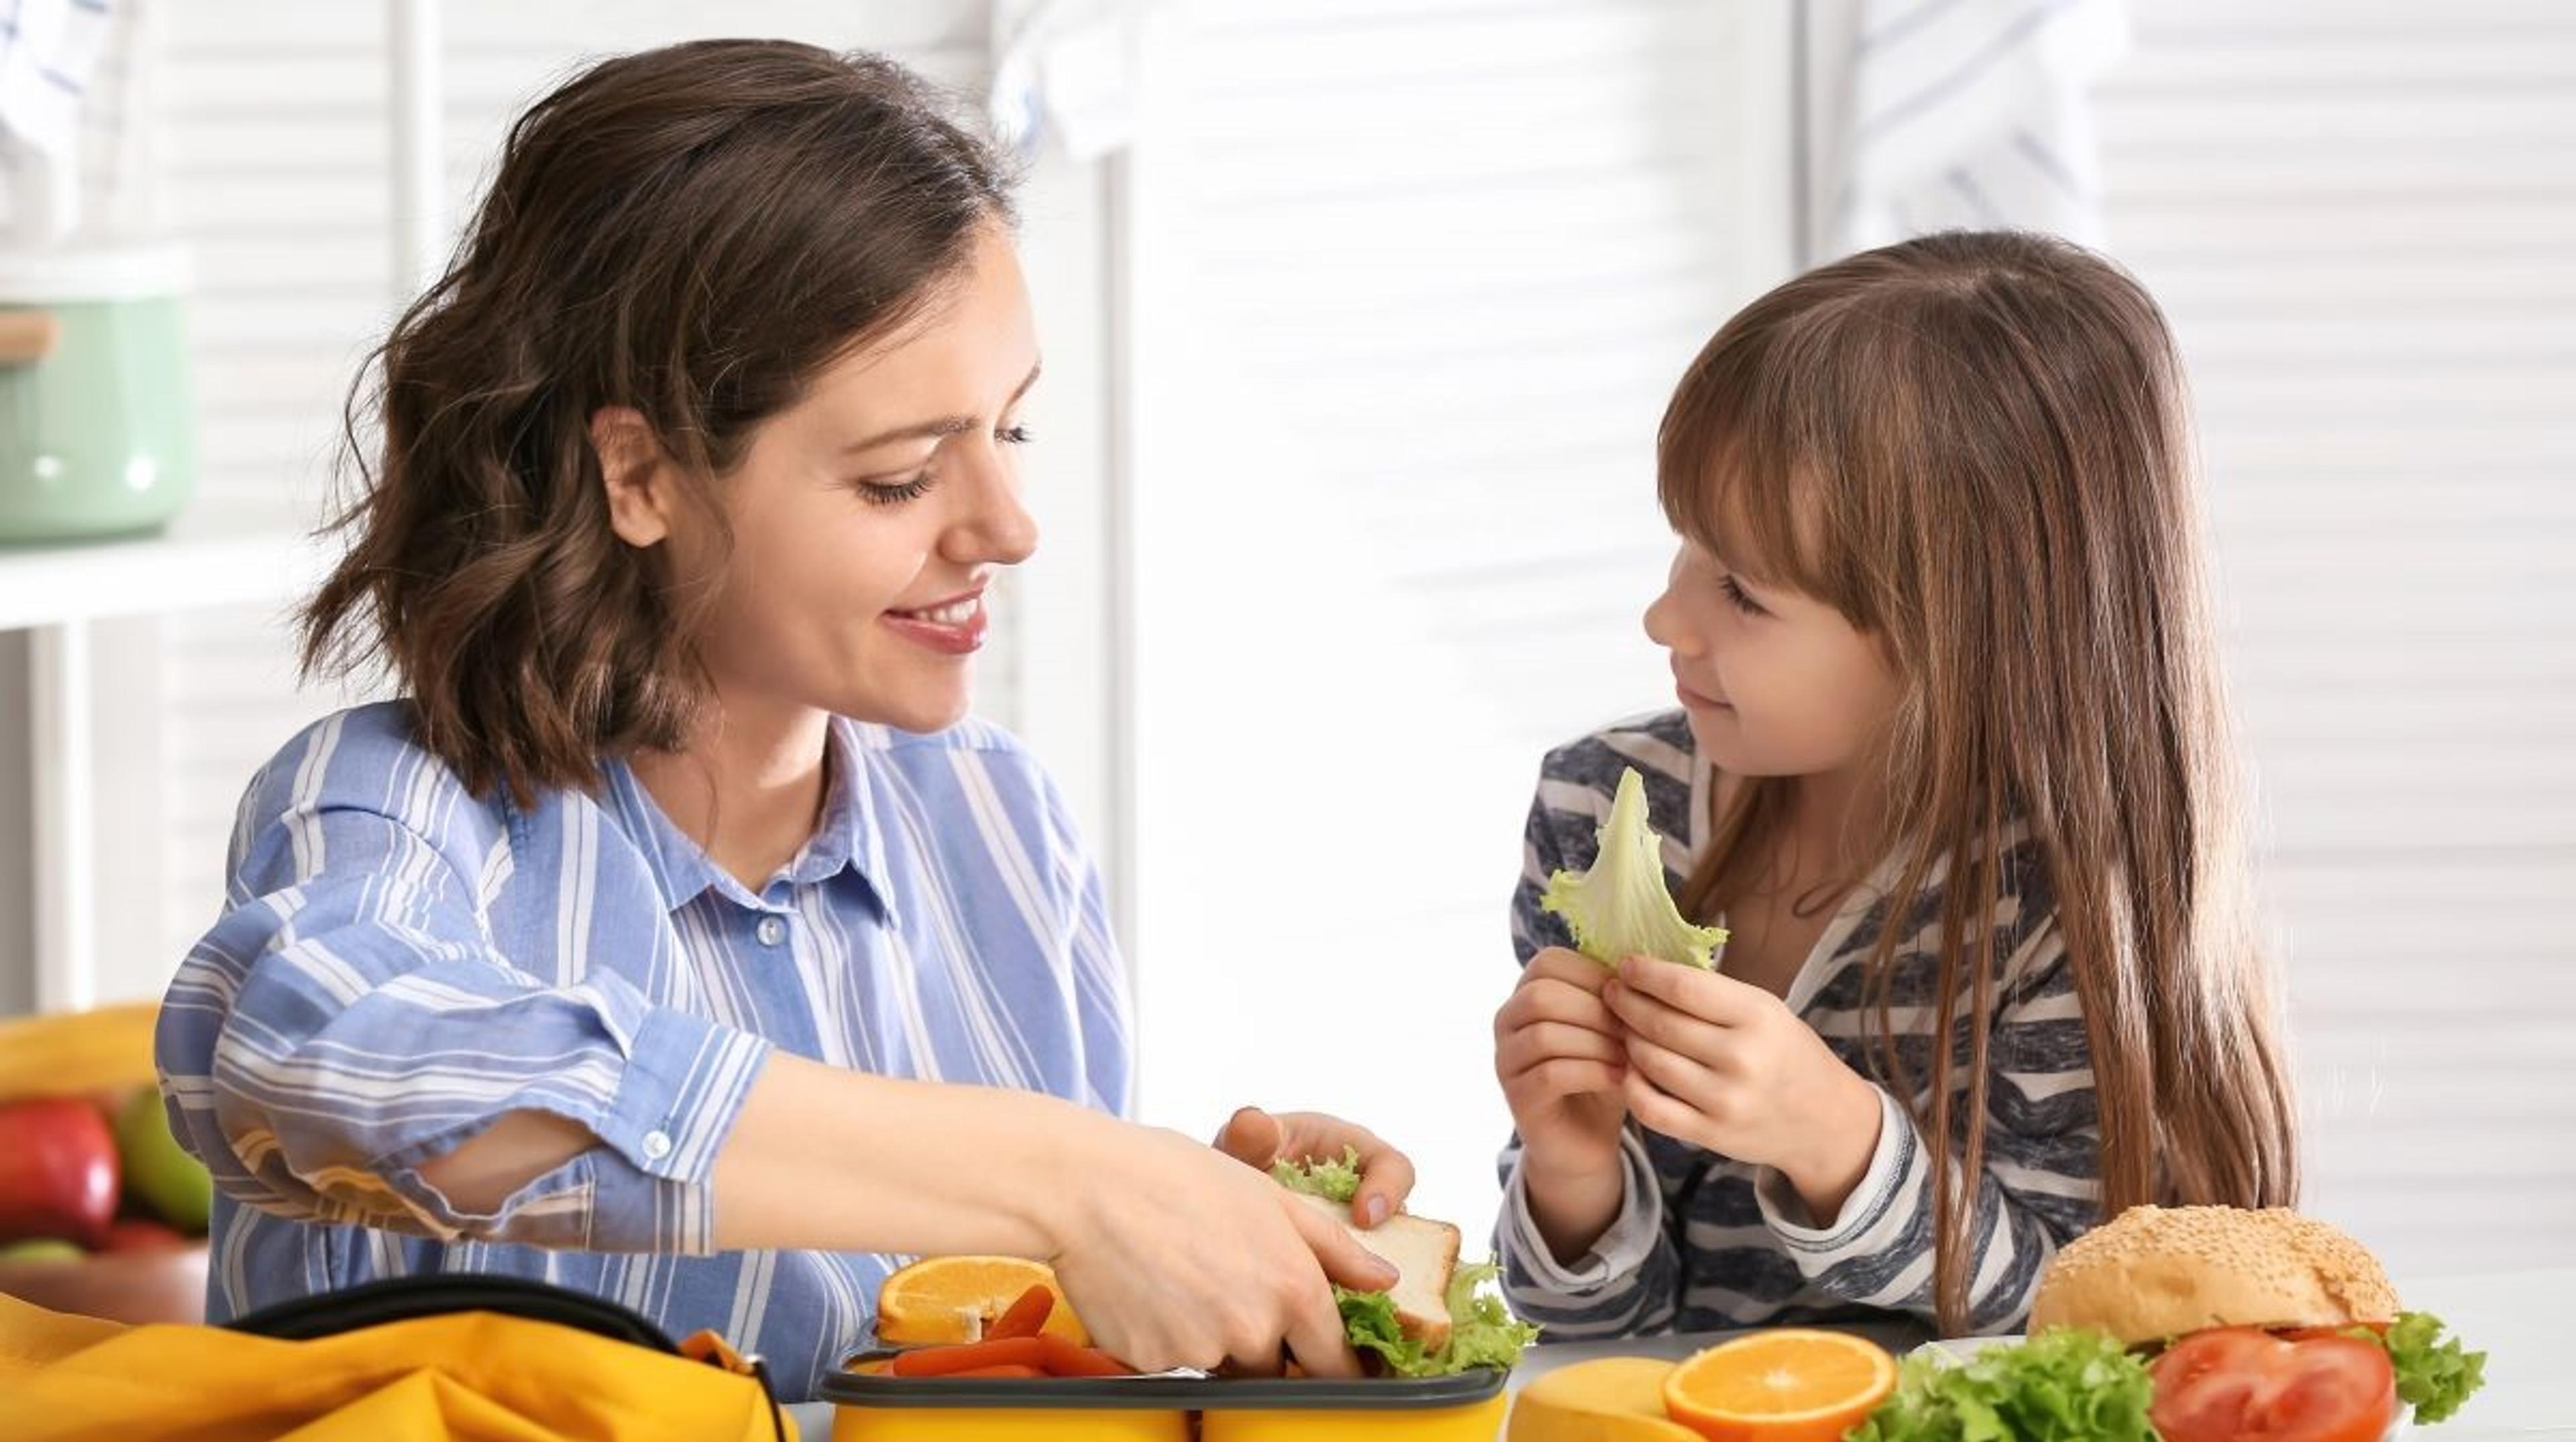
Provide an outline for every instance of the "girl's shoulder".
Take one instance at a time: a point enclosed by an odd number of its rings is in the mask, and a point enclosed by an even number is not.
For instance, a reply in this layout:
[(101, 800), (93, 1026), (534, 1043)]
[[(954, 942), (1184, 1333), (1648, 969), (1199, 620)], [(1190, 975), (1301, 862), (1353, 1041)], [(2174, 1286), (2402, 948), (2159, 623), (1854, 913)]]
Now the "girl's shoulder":
[(1699, 764), (1686, 712), (1675, 708), (1634, 715), (1608, 724), (1550, 750), (1542, 766), (1542, 778), (1614, 790), (1624, 769), (1635, 768), (1650, 785), (1658, 780), (1688, 783)]
[(1542, 762), (1532, 825), (1544, 825), (1554, 835), (1567, 865), (1585, 865), (1598, 847), (1593, 832), (1607, 816), (1623, 774), (1636, 770), (1644, 789), (1650, 828), (1667, 841), (1668, 864), (1675, 849), (1686, 849), (1691, 836), (1694, 800), (1707, 782), (1706, 768), (1697, 753), (1686, 713), (1677, 708), (1630, 716), (1549, 750)]

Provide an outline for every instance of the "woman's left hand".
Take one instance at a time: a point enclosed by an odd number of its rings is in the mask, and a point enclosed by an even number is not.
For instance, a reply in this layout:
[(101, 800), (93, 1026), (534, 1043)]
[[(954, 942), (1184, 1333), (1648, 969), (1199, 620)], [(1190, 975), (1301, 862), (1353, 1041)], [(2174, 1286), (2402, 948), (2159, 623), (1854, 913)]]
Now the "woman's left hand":
[(1630, 958), (1602, 996), (1629, 1031), (1625, 1098), (1632, 1116), (1649, 1129), (1744, 1162), (1775, 1167), (1788, 1178), (1820, 1226), (1832, 1223), (1867, 1168), (1878, 1142), (1882, 1115), (1878, 1090), (1841, 1061), (1819, 1035), (1772, 993), (1720, 974), (1644, 958)]
[(1407, 1156), (1363, 1127), (1330, 1115), (1311, 1112), (1270, 1113), (1247, 1106), (1234, 1114), (1215, 1142), (1220, 1150), (1266, 1173), (1275, 1161), (1341, 1160), (1350, 1150), (1357, 1153), (1362, 1182), (1352, 1201), (1352, 1217), (1364, 1228), (1372, 1228), (1400, 1210), (1416, 1181), (1415, 1169)]

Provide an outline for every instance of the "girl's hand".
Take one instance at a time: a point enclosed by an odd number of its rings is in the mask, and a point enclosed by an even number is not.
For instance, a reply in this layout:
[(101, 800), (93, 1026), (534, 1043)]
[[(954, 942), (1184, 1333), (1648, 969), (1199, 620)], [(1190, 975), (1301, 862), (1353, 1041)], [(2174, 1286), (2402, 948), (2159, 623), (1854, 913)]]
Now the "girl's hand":
[(1620, 1092), (1628, 1072), (1625, 1029), (1601, 997), (1609, 974), (1595, 962), (1567, 948), (1546, 948), (1534, 956), (1494, 1020), (1495, 1066), (1522, 1145), (1522, 1164), (1525, 1176), (1587, 1176), (1616, 1171), (1626, 1111)]
[(1065, 1188), (1049, 1258), (1083, 1323), (1105, 1349), (1143, 1371), (1226, 1365), (1253, 1375), (1278, 1375), (1283, 1343), (1306, 1373), (1337, 1378), (1360, 1375), (1328, 1282), (1375, 1291), (1395, 1284), (1397, 1269), (1363, 1248), (1345, 1229), (1260, 1173), (1181, 1134), (1088, 1117), (1079, 1152), (1085, 1163), (1059, 1179)]
[(1528, 1213), (1542, 1240), (1560, 1262), (1570, 1263), (1594, 1245), (1620, 1213), (1627, 1186), (1619, 1148), (1627, 1111), (1620, 1092), (1627, 1075), (1624, 1030), (1599, 997), (1608, 975), (1598, 964), (1569, 949), (1547, 948), (1533, 957), (1494, 1021), (1497, 1072), (1521, 1142), (1520, 1180)]
[(1630, 958), (1604, 991), (1605, 1004), (1627, 1031), (1625, 1053), (1631, 1067), (1622, 1092), (1628, 1108), (1645, 1127), (1738, 1160), (1777, 1168), (1789, 1179), (1819, 1226), (1830, 1226), (1864, 1173), (1878, 1143), (1882, 1114), (1878, 1091), (1835, 1056), (1820, 1037), (1773, 994), (1730, 977), (1644, 958)]
[(1268, 1113), (1256, 1107), (1245, 1107), (1234, 1114), (1214, 1143), (1220, 1150), (1266, 1175), (1275, 1161), (1339, 1160), (1355, 1150), (1362, 1180), (1351, 1204), (1353, 1217), (1363, 1228), (1373, 1228), (1401, 1209), (1416, 1180), (1415, 1168), (1407, 1156), (1359, 1125), (1326, 1114), (1309, 1112)]

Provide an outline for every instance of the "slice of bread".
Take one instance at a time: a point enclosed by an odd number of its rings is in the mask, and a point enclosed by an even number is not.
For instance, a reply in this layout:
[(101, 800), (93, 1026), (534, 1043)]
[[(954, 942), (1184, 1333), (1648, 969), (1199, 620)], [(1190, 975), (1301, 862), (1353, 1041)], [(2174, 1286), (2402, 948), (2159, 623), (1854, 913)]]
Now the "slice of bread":
[(1353, 1220), (1348, 1205), (1301, 1193), (1296, 1200), (1323, 1212), (1357, 1239), (1359, 1244), (1398, 1267), (1400, 1281), (1389, 1291), (1402, 1331), (1433, 1351), (1447, 1344), (1452, 1326), (1445, 1296), (1457, 1264), (1462, 1236), (1456, 1226), (1398, 1213), (1373, 1230), (1360, 1227)]

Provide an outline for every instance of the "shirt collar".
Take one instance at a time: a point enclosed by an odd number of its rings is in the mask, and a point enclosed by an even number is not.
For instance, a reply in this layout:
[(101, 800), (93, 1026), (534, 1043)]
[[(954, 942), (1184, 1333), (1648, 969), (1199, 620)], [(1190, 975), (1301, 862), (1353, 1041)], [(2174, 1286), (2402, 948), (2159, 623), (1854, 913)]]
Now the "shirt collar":
[[(835, 715), (827, 730), (826, 792), (816, 831), (774, 879), (796, 886), (819, 884), (849, 870), (863, 884), (890, 926), (896, 924), (888, 890), (884, 842), (876, 822), (868, 749), (859, 742), (855, 723)], [(747, 906), (763, 907), (767, 904), (718, 866), (699, 844), (680, 830), (663, 812), (622, 756), (607, 759), (602, 770), (610, 800), (648, 865), (670, 910), (677, 911), (711, 888)]]

